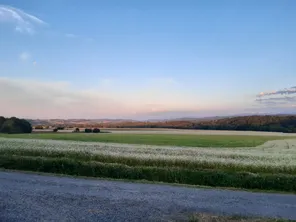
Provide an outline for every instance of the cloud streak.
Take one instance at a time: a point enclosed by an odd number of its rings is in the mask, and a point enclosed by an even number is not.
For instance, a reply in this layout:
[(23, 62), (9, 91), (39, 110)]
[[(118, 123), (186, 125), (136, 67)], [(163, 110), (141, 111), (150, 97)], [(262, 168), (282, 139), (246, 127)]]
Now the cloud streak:
[(291, 108), (295, 107), (296, 101), (296, 96), (291, 96), (292, 94), (296, 94), (296, 86), (292, 86), (294, 87), (287, 88), (280, 90), (269, 92), (262, 92), (256, 96), (255, 102), (262, 108), (266, 107), (270, 109), (283, 109)]
[(284, 101), (289, 102), (296, 102), (296, 96), (292, 97), (287, 97), (287, 96), (285, 97), (281, 97), (269, 98), (261, 99), (263, 98), (258, 98), (254, 101), (261, 102), (268, 102), (266, 101), (280, 102)]
[(71, 33), (66, 33), (64, 36), (69, 39), (78, 39), (88, 42), (92, 42), (95, 40), (92, 38), (88, 38), (81, 36)]
[(65, 33), (65, 37), (70, 38), (77, 38), (77, 35), (71, 33), (67, 33), (66, 35)]
[(36, 30), (36, 27), (39, 26), (46, 25), (46, 22), (37, 17), (27, 13), (22, 10), (15, 8), (10, 6), (0, 5), (0, 22), (4, 22), (13, 24), (15, 28), (15, 31), (22, 33), (34, 34)]
[(20, 60), (25, 61), (29, 60), (31, 56), (30, 54), (26, 52), (22, 52), (19, 56)]
[(257, 95), (257, 97), (263, 97), (275, 95), (285, 95), (296, 94), (296, 86), (294, 86), (292, 87), (280, 90), (269, 92), (262, 92)]
[[(38, 28), (44, 27), (44, 26), (48, 25), (46, 22), (39, 18), (20, 9), (5, 5), (0, 5), (0, 22), (10, 24), (14, 26), (14, 30), (17, 32), (27, 34), (31, 34), (31, 35), (36, 33)], [(75, 34), (71, 33), (60, 33), (53, 31), (52, 33), (61, 37), (76, 39), (79, 39), (90, 42), (93, 41), (93, 40), (94, 39), (90, 38), (81, 37)]]

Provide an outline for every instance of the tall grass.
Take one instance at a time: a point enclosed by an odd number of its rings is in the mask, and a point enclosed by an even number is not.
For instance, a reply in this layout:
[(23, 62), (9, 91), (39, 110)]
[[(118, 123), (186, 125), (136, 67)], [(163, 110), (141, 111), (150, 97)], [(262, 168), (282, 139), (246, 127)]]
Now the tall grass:
[(249, 164), (244, 164), (221, 161), (218, 158), (216, 161), (210, 160), (212, 161), (200, 160), (190, 161), (185, 158), (183, 159), (175, 159), (163, 157), (147, 158), (145, 157), (125, 156), (102, 154), (94, 154), (86, 152), (85, 153), (74, 151), (56, 151), (54, 150), (48, 151), (32, 149), (28, 150), (20, 149), (15, 150), (7, 149), (0, 149), (0, 155), (4, 155), (25, 156), (38, 157), (38, 156), (54, 158), (68, 158), (81, 161), (96, 161), (104, 163), (116, 163), (123, 164), (129, 166), (142, 166), (165, 167), (176, 167), (189, 169), (193, 170), (200, 169), (222, 169), (226, 171), (242, 171), (256, 173), (273, 173), (296, 174), (296, 166), (281, 166), (275, 165), (270, 162), (267, 164), (263, 162), (259, 165)]
[(291, 145), (293, 141), (280, 141), (273, 143), (267, 143), (262, 146), (254, 148), (238, 148), (240, 149), (226, 148), (222, 149), (216, 148), (196, 148), (174, 147), (153, 146), (120, 144), (98, 143), (91, 143), (67, 141), (39, 140), (11, 139), (0, 138), (0, 153), (5, 154), (13, 154), (29, 156), (68, 157), (80, 160), (96, 160), (102, 162), (114, 162), (132, 166), (141, 165), (145, 166), (178, 167), (193, 169), (202, 168), (211, 169), (220, 168), (235, 171), (266, 172), (295, 174), (296, 170), (296, 146), (287, 146), (287, 143)]
[(64, 158), (33, 157), (15, 156), (10, 156), (5, 155), (1, 156), (0, 167), (11, 169), (15, 169), (66, 174), (82, 176), (100, 177), (122, 179), (157, 181), (172, 183), (179, 183), (184, 184), (226, 187), (232, 187), (250, 189), (274, 190), (296, 192), (296, 177), (291, 175), (275, 174), (255, 174), (243, 172), (226, 172), (219, 170), (193, 170), (178, 168), (147, 167), (143, 166), (130, 167), (125, 165), (113, 163), (104, 163), (92, 161), (85, 162), (72, 159)]
[(118, 144), (87, 142), (61, 141), (47, 140), (17, 139), (12, 139), (0, 138), (0, 167), (4, 168), (68, 174), (73, 175), (104, 177), (126, 179), (138, 179), (199, 185), (234, 187), (252, 189), (257, 189), (291, 191), (296, 191), (296, 150), (295, 141), (291, 140), (268, 142), (261, 146), (252, 148), (238, 148), (240, 149), (226, 148), (222, 149), (216, 148), (195, 148)]

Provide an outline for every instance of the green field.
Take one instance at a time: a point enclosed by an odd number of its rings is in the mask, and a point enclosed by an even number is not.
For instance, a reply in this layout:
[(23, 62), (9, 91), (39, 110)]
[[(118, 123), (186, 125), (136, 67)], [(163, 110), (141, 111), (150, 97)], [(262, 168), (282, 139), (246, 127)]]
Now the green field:
[[(296, 192), (296, 141), (293, 137), (265, 136), (200, 135), (154, 134), (118, 134), (106, 133), (96, 134), (74, 133), (34, 133), (30, 134), (0, 134), (0, 168), (84, 176), (121, 179), (155, 181), (173, 183), (219, 187), (231, 187), (248, 189)], [(260, 145), (270, 140), (276, 140), (262, 145)]]
[(42, 139), (65, 140), (77, 141), (94, 142), (105, 142), (116, 143), (135, 144), (158, 145), (176, 146), (195, 147), (252, 147), (260, 145), (270, 140), (276, 140), (288, 138), (281, 136), (263, 136), (219, 135), (188, 135), (166, 134), (118, 134), (106, 133), (96, 134), (74, 133), (33, 133), (31, 134), (0, 134), (0, 137), (11, 138), (19, 138)]

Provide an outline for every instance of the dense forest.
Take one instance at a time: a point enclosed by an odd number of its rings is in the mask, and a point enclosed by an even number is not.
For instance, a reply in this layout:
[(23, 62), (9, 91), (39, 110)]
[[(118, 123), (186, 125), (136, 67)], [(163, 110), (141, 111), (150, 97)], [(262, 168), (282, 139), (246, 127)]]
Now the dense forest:
[(185, 129), (192, 129), (215, 130), (227, 130), (250, 131), (271, 131), (275, 132), (296, 133), (296, 115), (287, 116), (267, 115), (265, 116), (250, 116), (232, 117), (220, 119), (201, 121), (174, 121), (146, 122), (125, 122), (114, 124), (102, 124), (101, 128), (102, 127), (130, 128), (162, 128)]
[(31, 133), (32, 131), (32, 127), (30, 123), (27, 120), (21, 119), (14, 117), (9, 118), (5, 118), (2, 116), (0, 116), (0, 133), (7, 133), (11, 134), (18, 133)]
[(193, 126), (194, 129), (204, 129), (225, 130), (232, 130), (255, 131), (270, 131), (277, 132), (296, 133), (296, 116), (246, 116), (244, 117), (236, 117), (217, 120), (205, 122), (198, 123)]

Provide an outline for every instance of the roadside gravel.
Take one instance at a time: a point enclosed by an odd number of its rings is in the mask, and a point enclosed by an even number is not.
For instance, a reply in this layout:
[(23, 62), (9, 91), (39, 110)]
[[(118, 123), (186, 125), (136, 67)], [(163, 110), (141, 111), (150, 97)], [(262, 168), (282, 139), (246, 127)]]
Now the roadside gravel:
[(291, 219), (296, 219), (296, 195), (281, 194), (253, 193), (248, 192), (211, 189), (201, 189), (164, 185), (131, 183), (116, 181), (109, 181), (99, 180), (49, 176), (11, 172), (4, 172), (0, 171), (0, 221), (10, 222), (17, 221), (27, 222), (42, 221), (140, 221), (171, 221), (175, 219), (185, 219), (189, 214), (200, 212), (224, 214), (237, 214), (249, 216), (257, 216), (280, 217)]

